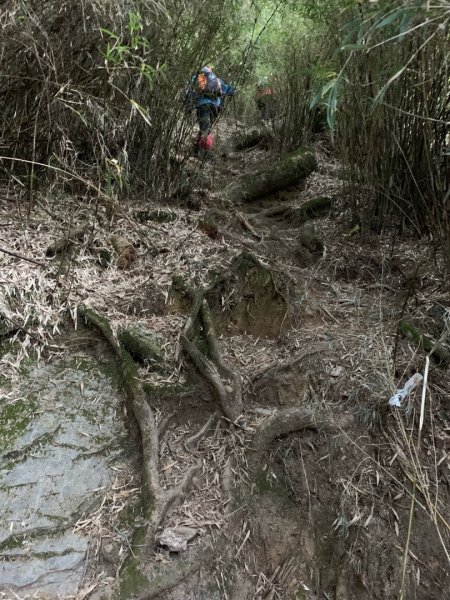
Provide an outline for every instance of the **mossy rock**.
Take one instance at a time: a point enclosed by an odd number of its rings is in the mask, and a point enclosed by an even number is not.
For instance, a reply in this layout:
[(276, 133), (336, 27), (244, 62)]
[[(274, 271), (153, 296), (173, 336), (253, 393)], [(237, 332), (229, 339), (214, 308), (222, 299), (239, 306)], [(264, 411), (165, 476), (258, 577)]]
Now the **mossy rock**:
[(319, 254), (323, 254), (322, 253), (324, 249), (324, 245), (321, 239), (317, 235), (315, 231), (315, 227), (313, 222), (307, 222), (302, 226), (300, 233), (300, 238), (299, 240), (302, 246), (307, 249), (311, 252)]
[(148, 221), (152, 221), (162, 223), (168, 223), (173, 222), (177, 220), (177, 215), (174, 211), (162, 209), (154, 209), (152, 210), (142, 210), (137, 212), (136, 217), (139, 222), (144, 223)]
[(118, 337), (121, 344), (127, 350), (134, 360), (145, 366), (162, 366), (164, 363), (164, 354), (157, 337), (153, 331), (141, 327), (137, 325), (133, 325), (121, 331)]

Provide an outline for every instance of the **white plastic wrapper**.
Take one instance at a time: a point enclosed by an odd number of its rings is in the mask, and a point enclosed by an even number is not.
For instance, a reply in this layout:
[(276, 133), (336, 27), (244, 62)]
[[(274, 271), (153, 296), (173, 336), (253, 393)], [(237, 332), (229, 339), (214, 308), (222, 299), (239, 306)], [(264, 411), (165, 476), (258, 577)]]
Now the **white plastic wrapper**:
[(420, 373), (416, 373), (407, 381), (402, 389), (397, 389), (395, 393), (389, 400), (389, 405), (395, 407), (400, 407), (403, 400), (408, 397), (413, 390), (423, 381), (423, 377)]

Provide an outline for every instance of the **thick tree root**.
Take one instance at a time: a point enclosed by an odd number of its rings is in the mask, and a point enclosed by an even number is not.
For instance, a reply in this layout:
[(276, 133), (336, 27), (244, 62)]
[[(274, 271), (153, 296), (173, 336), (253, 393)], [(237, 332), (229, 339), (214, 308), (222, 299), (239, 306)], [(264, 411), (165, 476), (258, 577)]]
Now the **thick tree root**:
[[(203, 297), (204, 292), (196, 292), (194, 296), (192, 311), (186, 323), (181, 339), (182, 347), (190, 357), (200, 372), (212, 386), (218, 397), (221, 408), (224, 414), (233, 423), (241, 413), (243, 408), (242, 393), (242, 384), (240, 375), (231, 369), (224, 361), (222, 357), (214, 328), (208, 303)], [(202, 330), (207, 346), (209, 357), (205, 354), (193, 343), (192, 338), (196, 322), (199, 317)]]
[(131, 325), (121, 331), (118, 336), (118, 340), (123, 347), (131, 356), (135, 361), (143, 365), (157, 366), (161, 367), (164, 361), (164, 355), (157, 338), (153, 331), (138, 325)]
[[(154, 414), (147, 400), (147, 396), (139, 379), (137, 369), (128, 352), (121, 347), (115, 337), (106, 319), (87, 307), (81, 305), (78, 310), (80, 317), (84, 318), (87, 323), (98, 330), (109, 345), (114, 354), (121, 372), (123, 386), (127, 394), (135, 418), (138, 424), (142, 440), (143, 466), (143, 494), (147, 525), (144, 541), (144, 547), (152, 547), (154, 543), (155, 532), (169, 510), (183, 499), (191, 485), (194, 477), (200, 468), (200, 463), (190, 467), (179, 484), (170, 490), (166, 490), (161, 487), (159, 479), (159, 440), (161, 431), (158, 427)], [(163, 429), (167, 426), (163, 422)]]
[(260, 456), (270, 444), (275, 439), (279, 436), (306, 429), (317, 429), (324, 426), (330, 429), (331, 425), (325, 421), (316, 421), (316, 411), (310, 408), (290, 408), (276, 413), (263, 423), (255, 435), (253, 442), (254, 452)]
[(305, 222), (325, 215), (331, 210), (333, 199), (328, 196), (319, 196), (308, 201), (301, 206), (283, 205), (278, 205), (257, 213), (253, 216), (258, 219), (267, 218), (285, 219), (294, 224), (301, 224)]
[(255, 173), (245, 174), (238, 178), (226, 191), (226, 198), (235, 204), (239, 204), (243, 202), (250, 202), (298, 183), (310, 175), (315, 169), (317, 164), (313, 150), (310, 148), (302, 148), (283, 158), (270, 167)]
[(240, 132), (233, 137), (232, 142), (233, 146), (235, 150), (244, 150), (252, 148), (260, 144), (267, 145), (270, 140), (272, 136), (271, 132), (267, 129), (254, 127), (247, 130)]
[(253, 451), (250, 457), (250, 462), (254, 467), (258, 465), (262, 459), (263, 455), (272, 442), (278, 437), (291, 433), (307, 429), (322, 430), (328, 433), (337, 434), (342, 429), (346, 428), (351, 421), (351, 417), (344, 415), (337, 421), (333, 421), (320, 415), (314, 407), (304, 407), (302, 408), (291, 408), (277, 412), (264, 423), (261, 426), (255, 435), (253, 442)]

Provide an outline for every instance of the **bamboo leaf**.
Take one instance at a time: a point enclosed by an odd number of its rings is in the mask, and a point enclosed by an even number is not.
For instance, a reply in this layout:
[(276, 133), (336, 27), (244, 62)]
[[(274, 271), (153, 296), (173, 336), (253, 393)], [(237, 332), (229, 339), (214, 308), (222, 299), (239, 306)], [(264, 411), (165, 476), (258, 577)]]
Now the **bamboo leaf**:
[(343, 46), (342, 45), (340, 49), (341, 51), (348, 50), (357, 50), (364, 49), (366, 46), (363, 44), (347, 44)]
[(100, 31), (111, 38), (115, 40), (118, 40), (119, 38), (118, 36), (109, 30), (104, 28), (100, 28)]
[(320, 92), (314, 96), (310, 102), (310, 104), (309, 108), (312, 109), (321, 101), (322, 97), (322, 93)]
[(336, 84), (338, 80), (337, 78), (334, 78), (328, 82), (323, 87), (321, 91), (321, 96), (324, 97)]
[(400, 17), (400, 15), (404, 14), (405, 10), (404, 8), (400, 8), (385, 17), (381, 22), (376, 25), (376, 29), (380, 29), (386, 27), (391, 24), (395, 21)]
[(390, 78), (379, 91), (375, 97), (373, 101), (374, 106), (375, 105), (382, 101), (384, 98), (386, 92), (390, 85), (397, 79), (398, 79), (405, 70), (407, 65), (405, 65)]
[(409, 11), (405, 11), (405, 13), (402, 19), (400, 26), (400, 35), (404, 35), (408, 32), (410, 28), (411, 14)]

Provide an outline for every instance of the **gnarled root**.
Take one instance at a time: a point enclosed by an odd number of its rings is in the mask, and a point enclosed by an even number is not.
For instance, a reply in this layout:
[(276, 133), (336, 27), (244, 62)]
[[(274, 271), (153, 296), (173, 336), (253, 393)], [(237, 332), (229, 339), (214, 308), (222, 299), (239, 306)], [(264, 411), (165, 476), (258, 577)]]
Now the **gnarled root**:
[(303, 407), (301, 408), (291, 408), (280, 411), (276, 413), (263, 423), (255, 435), (253, 442), (253, 451), (250, 457), (250, 461), (255, 465), (260, 461), (265, 451), (277, 437), (291, 433), (307, 429), (322, 430), (328, 433), (337, 434), (342, 429), (348, 426), (351, 420), (350, 417), (345, 415), (336, 421), (323, 417), (317, 413), (317, 410), (311, 407)]
[[(242, 395), (242, 385), (240, 375), (231, 369), (223, 360), (214, 328), (208, 304), (201, 291), (194, 294), (193, 307), (181, 337), (181, 341), (183, 348), (193, 361), (200, 372), (212, 386), (218, 397), (221, 408), (225, 416), (231, 421), (235, 421), (242, 411), (243, 406)], [(198, 317), (208, 348), (209, 358), (193, 343), (192, 338), (195, 324)]]
[(187, 439), (185, 443), (185, 447), (189, 450), (197, 450), (200, 443), (210, 430), (217, 421), (219, 417), (219, 414), (216, 410), (209, 418), (203, 427), (195, 434)]
[(166, 490), (161, 487), (159, 479), (159, 440), (166, 427), (166, 422), (159, 429), (153, 411), (148, 403), (147, 396), (139, 379), (136, 366), (127, 351), (120, 346), (111, 329), (107, 320), (91, 309), (81, 305), (78, 310), (80, 317), (84, 318), (87, 323), (98, 330), (109, 345), (115, 356), (122, 376), (122, 383), (126, 392), (135, 418), (139, 427), (142, 442), (143, 464), (143, 489), (144, 503), (147, 520), (147, 530), (145, 535), (144, 546), (152, 546), (154, 542), (155, 532), (169, 510), (182, 501), (190, 487), (196, 474), (200, 469), (200, 462), (190, 467), (179, 484), (170, 490)]

